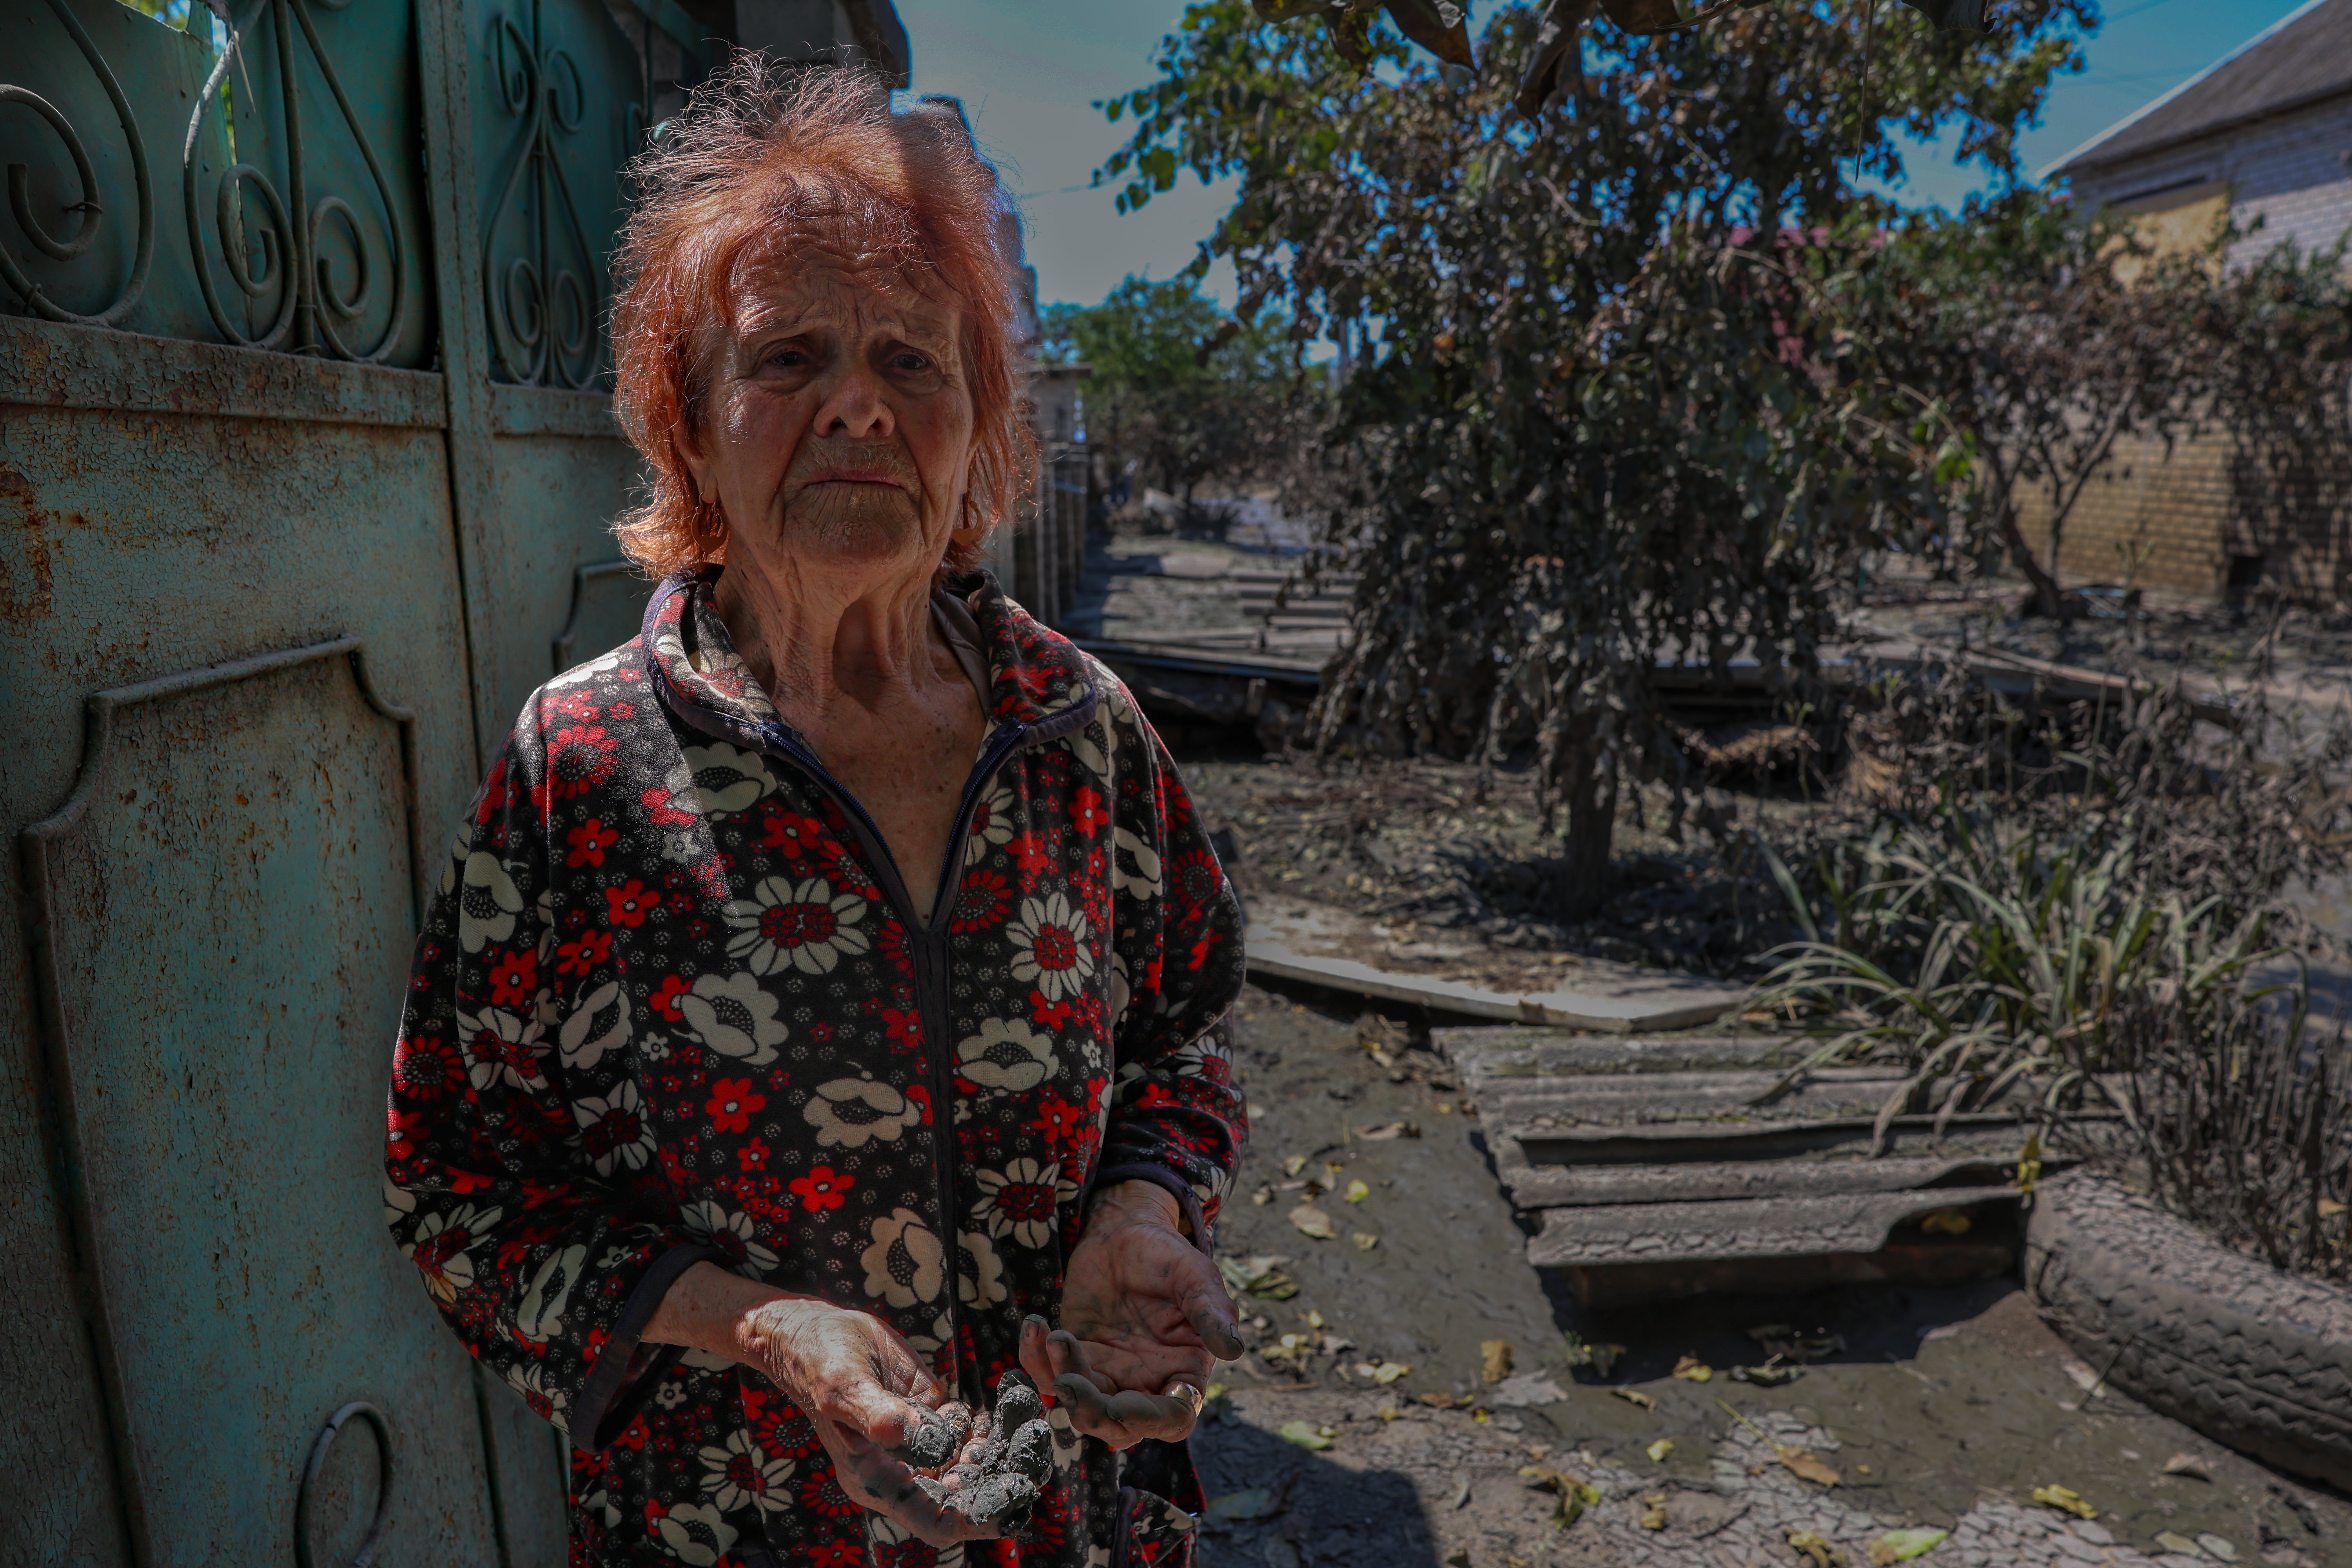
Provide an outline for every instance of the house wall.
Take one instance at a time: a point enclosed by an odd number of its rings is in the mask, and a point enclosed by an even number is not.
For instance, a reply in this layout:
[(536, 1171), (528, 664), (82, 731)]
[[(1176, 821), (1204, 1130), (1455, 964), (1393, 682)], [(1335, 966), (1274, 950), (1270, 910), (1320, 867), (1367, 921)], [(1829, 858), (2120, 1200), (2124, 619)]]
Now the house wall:
[[(2242, 224), (2261, 217), (2262, 226), (2229, 252), (2231, 266), (2244, 266), (2290, 238), (2305, 251), (2326, 249), (2352, 228), (2352, 172), (2345, 155), (2352, 147), (2352, 95), (2268, 120), (2230, 129), (2113, 166), (2071, 171), (2068, 178), (2077, 200), (2085, 209), (2110, 205), (2163, 219), (2185, 206), (2202, 207), (2217, 184), (2234, 190), (2236, 214)], [(2151, 239), (2178, 243), (2193, 237), (2176, 222), (2162, 222)], [(2220, 210), (2215, 203), (2193, 238), (2203, 238)]]
[[(2283, 507), (2226, 432), (2213, 432), (2166, 452), (2158, 442), (2126, 443), (2109, 472), (2093, 482), (2067, 519), (2058, 564), (2063, 582), (2118, 582), (2207, 595), (2260, 582), (2321, 604), (2352, 598), (2342, 508), (2291, 490)], [(2074, 171), (2069, 176), (2074, 195), (2085, 210), (2105, 205), (2135, 214), (2140, 233), (2160, 255), (2208, 241), (2227, 210), (2255, 231), (2229, 248), (2227, 264), (2245, 267), (2288, 240), (2306, 253), (2335, 247), (2352, 227), (2352, 95), (2272, 119), (2233, 128), (2111, 167)], [(2049, 506), (2037, 496), (2021, 507), (2023, 531), (2047, 563)]]

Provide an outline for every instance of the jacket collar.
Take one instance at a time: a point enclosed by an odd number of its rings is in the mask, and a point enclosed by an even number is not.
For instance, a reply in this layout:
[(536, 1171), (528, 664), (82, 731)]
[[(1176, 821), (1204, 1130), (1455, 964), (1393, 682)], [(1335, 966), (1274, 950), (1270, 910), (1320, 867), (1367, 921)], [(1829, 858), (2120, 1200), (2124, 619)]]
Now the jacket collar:
[[(743, 661), (712, 601), (723, 566), (707, 565), (675, 574), (655, 588), (644, 616), (641, 643), (648, 678), (666, 706), (690, 725), (707, 732), (760, 741), (782, 733), (800, 742)], [(1045, 628), (1003, 593), (992, 574), (978, 570), (941, 584), (971, 610), (990, 673), (989, 720), (991, 733), (1016, 725), (1029, 742), (1047, 740), (1082, 727), (1094, 714), (1099, 700), (1092, 663), (1067, 639)]]

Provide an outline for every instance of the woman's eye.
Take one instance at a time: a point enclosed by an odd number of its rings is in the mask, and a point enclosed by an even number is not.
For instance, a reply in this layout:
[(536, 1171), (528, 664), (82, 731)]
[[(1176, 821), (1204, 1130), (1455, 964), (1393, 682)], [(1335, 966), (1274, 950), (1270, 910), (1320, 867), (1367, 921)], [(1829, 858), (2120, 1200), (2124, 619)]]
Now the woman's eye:
[(776, 351), (770, 355), (768, 363), (780, 367), (794, 368), (810, 363), (806, 354), (799, 349), (787, 347)]
[(904, 352), (893, 357), (893, 367), (905, 372), (919, 372), (928, 369), (929, 363), (924, 355), (911, 352)]

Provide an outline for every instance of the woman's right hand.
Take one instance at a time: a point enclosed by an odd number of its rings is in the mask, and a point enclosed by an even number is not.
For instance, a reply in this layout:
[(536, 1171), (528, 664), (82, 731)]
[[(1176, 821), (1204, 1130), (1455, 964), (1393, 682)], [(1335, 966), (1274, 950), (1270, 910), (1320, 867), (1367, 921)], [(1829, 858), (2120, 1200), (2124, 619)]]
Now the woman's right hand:
[[(653, 1342), (682, 1344), (728, 1357), (767, 1376), (808, 1418), (833, 1461), (837, 1481), (846, 1497), (928, 1543), (938, 1546), (997, 1534), (933, 1500), (916, 1482), (915, 1471), (887, 1452), (913, 1437), (924, 1412), (940, 1407), (945, 1391), (901, 1336), (872, 1315), (778, 1291), (703, 1262), (692, 1266), (667, 1293), (644, 1337)], [(981, 1437), (977, 1431), (950, 1464), (961, 1461)]]

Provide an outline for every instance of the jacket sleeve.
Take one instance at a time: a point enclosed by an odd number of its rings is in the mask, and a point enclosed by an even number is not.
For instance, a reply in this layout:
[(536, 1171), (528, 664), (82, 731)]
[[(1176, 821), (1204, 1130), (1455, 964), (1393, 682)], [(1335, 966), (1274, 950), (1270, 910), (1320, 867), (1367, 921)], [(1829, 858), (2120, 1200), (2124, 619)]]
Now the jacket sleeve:
[(1113, 1021), (1115, 1075), (1096, 1187), (1131, 1178), (1155, 1182), (1176, 1196), (1203, 1247), (1234, 1176), (1247, 1129), (1246, 1110), (1231, 1066), (1232, 1008), (1244, 982), (1244, 963), (1242, 910), (1167, 751), (1123, 688), (1104, 671), (1107, 737), (1118, 760), (1112, 872), (1115, 891), (1114, 1000), (1126, 996)]
[[(668, 1286), (690, 1263), (716, 1254), (680, 1231), (660, 1190), (653, 1132), (628, 1076), (568, 1082), (563, 1058), (622, 1028), (630, 1002), (619, 986), (591, 973), (568, 1015), (560, 1014), (544, 766), (534, 701), (506, 742), (455, 842), (419, 937), (394, 1059), (388, 1111), (386, 1219), (394, 1238), (467, 1350), (581, 1448), (595, 1451), (625, 1427), (676, 1348), (639, 1346), (642, 1331)], [(590, 957), (567, 949), (560, 961), (579, 965)]]

